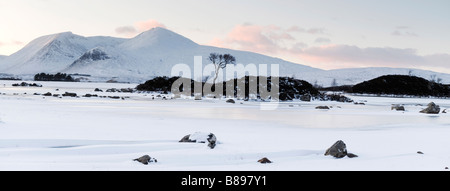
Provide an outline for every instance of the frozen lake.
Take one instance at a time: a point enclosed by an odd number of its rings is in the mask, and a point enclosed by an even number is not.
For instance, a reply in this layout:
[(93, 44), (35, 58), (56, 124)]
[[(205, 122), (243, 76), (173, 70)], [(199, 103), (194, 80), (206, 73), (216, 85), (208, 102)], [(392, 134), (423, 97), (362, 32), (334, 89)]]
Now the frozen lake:
[[(229, 104), (222, 100), (205, 99), (201, 101), (187, 99), (163, 100), (159, 98), (153, 100), (151, 94), (123, 93), (113, 93), (104, 91), (109, 88), (134, 88), (137, 84), (74, 83), (42, 82), (43, 88), (29, 87), (11, 87), (12, 83), (19, 82), (0, 81), (0, 152), (0, 170), (202, 170), (442, 170), (450, 165), (450, 115), (442, 113), (437, 115), (422, 114), (418, 112), (432, 101), (444, 109), (450, 108), (450, 100), (446, 99), (362, 97), (349, 96), (356, 101), (366, 105), (356, 105), (352, 103), (324, 102), (319, 101), (307, 102), (289, 102), (281, 103), (276, 111), (260, 111), (259, 103), (238, 101), (234, 104)], [(204, 144), (189, 144), (177, 143), (181, 138), (195, 132), (212, 132), (217, 136), (219, 143), (213, 151)], [(358, 158), (335, 159), (323, 156), (325, 150), (338, 140), (343, 140), (347, 145), (348, 151), (357, 154)], [(126, 97), (125, 100), (105, 98), (63, 98), (32, 95), (36, 93), (43, 94), (48, 92), (59, 94), (72, 91), (79, 95), (92, 94)], [(158, 163), (145, 166), (131, 160), (147, 154), (158, 159)], [(406, 111), (391, 111), (391, 104), (404, 104)], [(267, 157), (275, 163), (265, 165), (255, 162), (263, 157)], [(330, 110), (316, 110), (315, 106), (333, 106)], [(104, 92), (95, 92), (94, 88), (101, 88)], [(419, 155), (416, 151), (422, 151), (424, 155)]]

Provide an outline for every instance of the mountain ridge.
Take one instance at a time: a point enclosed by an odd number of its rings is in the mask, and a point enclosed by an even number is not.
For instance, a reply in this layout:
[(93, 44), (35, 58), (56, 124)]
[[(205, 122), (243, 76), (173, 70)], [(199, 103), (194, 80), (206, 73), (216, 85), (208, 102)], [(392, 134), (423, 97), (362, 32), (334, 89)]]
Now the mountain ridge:
[(87, 74), (91, 76), (90, 81), (106, 81), (113, 78), (124, 82), (135, 82), (140, 83), (157, 76), (170, 76), (172, 67), (177, 64), (182, 63), (187, 64), (193, 69), (194, 56), (203, 56), (203, 66), (209, 64), (208, 58), (209, 54), (215, 52), (223, 54), (227, 53), (237, 57), (238, 63), (247, 64), (280, 64), (280, 76), (293, 77), (307, 81), (313, 84), (327, 87), (336, 83), (340, 85), (352, 85), (384, 75), (395, 74), (405, 75), (410, 74), (428, 79), (432, 77), (439, 78), (445, 83), (450, 83), (450, 74), (441, 73), (417, 69), (397, 68), (360, 68), (329, 70), (324, 70), (290, 62), (281, 59), (247, 51), (234, 50), (198, 44), (186, 37), (164, 28), (157, 27), (144, 32), (132, 38), (121, 38), (104, 36), (84, 37), (68, 32), (53, 34), (40, 37), (32, 41), (23, 48), (10, 56), (0, 57), (0, 73), (12, 74), (26, 78), (40, 72), (51, 73), (63, 72), (68, 73)]

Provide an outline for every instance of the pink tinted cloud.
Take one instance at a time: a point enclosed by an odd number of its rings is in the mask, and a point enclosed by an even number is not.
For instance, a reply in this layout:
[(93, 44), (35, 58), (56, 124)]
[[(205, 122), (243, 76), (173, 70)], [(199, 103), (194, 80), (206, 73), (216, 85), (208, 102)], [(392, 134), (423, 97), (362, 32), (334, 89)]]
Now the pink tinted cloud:
[(145, 31), (149, 30), (153, 28), (159, 27), (164, 28), (168, 28), (165, 25), (155, 20), (151, 19), (150, 20), (144, 21), (142, 21), (135, 23), (135, 26), (137, 30), (142, 32)]
[(131, 26), (125, 26), (117, 27), (115, 30), (116, 33), (123, 36), (129, 37), (133, 37), (145, 31), (149, 30), (153, 28), (159, 27), (163, 28), (167, 28), (165, 25), (155, 20), (151, 19), (150, 20), (144, 21), (140, 21)]
[(7, 46), (11, 45), (16, 46), (21, 46), (25, 44), (23, 42), (14, 40), (15, 41), (5, 42), (0, 42), (0, 46)]
[(285, 52), (290, 49), (282, 45), (285, 42), (294, 42), (296, 39), (290, 34), (288, 30), (285, 30), (280, 27), (273, 25), (264, 26), (248, 24), (241, 25), (237, 25), (227, 34), (225, 38), (216, 38), (210, 42), (210, 45), (222, 47), (226, 48), (230, 48), (249, 51), (254, 52), (265, 54), (275, 54)]
[(377, 47), (361, 48), (356, 46), (344, 45), (329, 45), (325, 46), (313, 47), (303, 49), (302, 51), (297, 54), (298, 58), (312, 66), (328, 69), (330, 69), (364, 67), (381, 67), (404, 68), (416, 68), (429, 69), (438, 71), (443, 68), (448, 68), (448, 63), (450, 63), (450, 55), (448, 54), (419, 55), (415, 49), (405, 49), (386, 47)]

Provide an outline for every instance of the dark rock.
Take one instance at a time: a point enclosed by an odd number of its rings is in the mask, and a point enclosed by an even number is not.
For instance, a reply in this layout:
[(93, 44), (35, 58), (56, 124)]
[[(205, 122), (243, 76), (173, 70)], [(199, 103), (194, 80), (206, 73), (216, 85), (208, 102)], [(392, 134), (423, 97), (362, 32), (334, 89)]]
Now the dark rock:
[(269, 159), (265, 157), (257, 161), (260, 163), (263, 164), (271, 163), (273, 162), (269, 160)]
[(208, 133), (196, 132), (196, 133), (188, 135), (187, 135), (180, 140), (179, 142), (190, 143), (208, 143), (208, 147), (209, 147), (212, 149), (214, 149), (216, 145), (217, 140), (216, 136), (212, 133)]
[(331, 109), (327, 106), (318, 106), (314, 109), (320, 109), (327, 110)]
[(78, 95), (75, 93), (64, 92), (66, 93), (61, 95), (64, 97), (75, 97)]
[(145, 165), (148, 165), (149, 163), (154, 162), (156, 163), (157, 161), (157, 159), (153, 158), (152, 159), (149, 155), (145, 155), (139, 158), (133, 160), (136, 161), (137, 161)]
[(392, 104), (391, 110), (401, 111), (405, 111), (405, 110), (404, 106), (403, 106), (399, 104), (394, 104), (393, 106)]
[(421, 151), (418, 151), (417, 154), (425, 154)]
[(343, 157), (347, 156), (347, 152), (346, 145), (343, 141), (339, 140), (334, 144), (325, 152), (325, 156), (332, 156), (336, 158), (345, 158)]
[(52, 96), (52, 93), (48, 92), (44, 94), (42, 95), (44, 96)]
[(98, 88), (97, 88), (93, 91), (98, 92), (102, 92), (104, 91)]
[(429, 103), (427, 108), (421, 111), (420, 112), (420, 113), (431, 114), (439, 114), (440, 112), (440, 107), (433, 102), (432, 102), (430, 103)]
[(151, 157), (148, 155), (146, 155), (139, 158), (133, 160), (136, 161), (137, 161), (145, 165), (148, 165), (149, 161), (150, 163)]
[(358, 155), (351, 153), (347, 153), (347, 157), (351, 158), (355, 158), (359, 156)]
[(208, 140), (207, 138), (208, 143), (208, 147), (211, 147), (209, 148), (214, 149), (216, 145), (217, 139), (215, 135), (211, 133), (211, 134), (208, 135)]
[(235, 103), (235, 101), (233, 99), (229, 99), (225, 102), (228, 103), (236, 104)]
[(189, 139), (191, 135), (189, 135), (191, 134), (187, 135), (180, 140), (179, 142), (189, 142), (192, 143), (197, 141), (195, 140), (191, 140)]
[(98, 95), (94, 94), (86, 94), (82, 97), (88, 97), (86, 98), (94, 97), (98, 97)]

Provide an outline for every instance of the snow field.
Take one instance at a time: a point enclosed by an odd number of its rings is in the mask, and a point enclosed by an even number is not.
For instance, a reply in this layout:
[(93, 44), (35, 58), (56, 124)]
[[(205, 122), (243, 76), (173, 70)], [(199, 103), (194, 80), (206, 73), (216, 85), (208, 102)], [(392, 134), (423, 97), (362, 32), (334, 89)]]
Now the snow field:
[[(279, 170), (283, 171), (298, 170), (443, 170), (450, 165), (450, 114), (428, 115), (418, 113), (432, 100), (443, 109), (450, 108), (450, 100), (440, 99), (358, 97), (351, 97), (358, 102), (363, 102), (367, 105), (355, 105), (351, 103), (325, 102), (291, 102), (281, 103), (278, 109), (273, 111), (260, 111), (258, 102), (246, 102), (238, 101), (234, 104), (229, 104), (222, 100), (205, 99), (199, 102), (189, 99), (164, 100), (158, 99), (152, 101), (150, 94), (93, 92), (94, 88), (133, 88), (137, 84), (104, 84), (43, 82), (43, 88), (23, 87), (11, 87), (9, 81), (1, 81), (0, 86), (0, 104), (0, 170), (97, 170), (170, 171), (199, 170), (216, 171)], [(206, 144), (177, 143), (182, 137), (197, 132), (212, 132), (217, 136), (218, 144), (215, 149), (209, 149)], [(33, 93), (63, 93), (67, 91), (83, 95), (87, 93), (106, 95), (129, 96), (124, 101), (104, 98), (61, 98), (34, 96)], [(326, 149), (338, 140), (343, 140), (347, 145), (348, 151), (357, 154), (358, 158), (335, 159), (323, 155)], [(146, 154), (158, 159), (158, 163), (152, 163), (146, 166), (132, 160)], [(406, 112), (391, 111), (391, 104), (405, 104)], [(262, 165), (255, 161), (267, 156), (274, 163)], [(329, 110), (323, 111), (314, 109), (318, 105), (334, 106)], [(416, 154), (421, 150), (424, 154)]]

